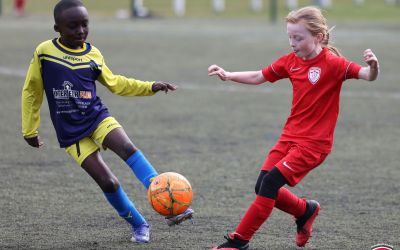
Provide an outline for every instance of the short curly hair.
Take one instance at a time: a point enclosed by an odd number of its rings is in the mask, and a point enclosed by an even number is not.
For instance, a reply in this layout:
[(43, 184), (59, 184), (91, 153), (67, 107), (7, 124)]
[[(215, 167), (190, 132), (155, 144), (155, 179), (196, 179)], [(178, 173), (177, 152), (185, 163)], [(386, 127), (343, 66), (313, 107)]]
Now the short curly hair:
[(84, 6), (82, 2), (79, 0), (61, 0), (55, 5), (53, 15), (54, 13), (54, 19), (55, 23), (59, 23), (60, 21), (60, 16), (63, 11), (73, 7), (77, 7)]

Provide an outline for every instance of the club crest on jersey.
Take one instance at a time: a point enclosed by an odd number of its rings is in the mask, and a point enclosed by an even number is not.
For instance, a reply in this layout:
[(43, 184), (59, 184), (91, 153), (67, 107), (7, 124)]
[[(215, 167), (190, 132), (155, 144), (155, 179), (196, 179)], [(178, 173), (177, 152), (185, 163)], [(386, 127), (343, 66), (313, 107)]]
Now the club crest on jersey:
[(308, 78), (311, 84), (315, 85), (319, 79), (320, 77), (321, 72), (321, 68), (317, 67), (311, 67), (308, 72)]

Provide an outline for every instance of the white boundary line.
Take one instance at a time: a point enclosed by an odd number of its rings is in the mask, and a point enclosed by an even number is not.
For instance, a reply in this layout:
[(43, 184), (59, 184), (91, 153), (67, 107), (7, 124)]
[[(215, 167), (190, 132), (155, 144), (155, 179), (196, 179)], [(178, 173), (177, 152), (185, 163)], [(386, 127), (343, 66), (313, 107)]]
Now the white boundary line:
[(25, 77), (26, 73), (26, 71), (20, 69), (16, 69), (0, 66), (0, 75), (12, 76), (19, 77)]

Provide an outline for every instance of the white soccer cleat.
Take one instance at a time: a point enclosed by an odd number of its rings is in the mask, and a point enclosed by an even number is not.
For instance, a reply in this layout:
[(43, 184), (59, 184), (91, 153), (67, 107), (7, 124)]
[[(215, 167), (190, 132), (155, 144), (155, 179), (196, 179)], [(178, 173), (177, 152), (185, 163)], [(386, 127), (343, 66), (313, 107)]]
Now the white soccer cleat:
[(136, 228), (133, 228), (132, 226), (132, 236), (131, 240), (132, 242), (141, 243), (148, 243), (150, 240), (150, 236), (151, 226), (146, 223), (145, 223)]
[(192, 219), (194, 212), (194, 210), (190, 208), (189, 207), (186, 211), (181, 214), (175, 216), (167, 217), (165, 218), (168, 226), (172, 226), (177, 225), (186, 220), (191, 219)]

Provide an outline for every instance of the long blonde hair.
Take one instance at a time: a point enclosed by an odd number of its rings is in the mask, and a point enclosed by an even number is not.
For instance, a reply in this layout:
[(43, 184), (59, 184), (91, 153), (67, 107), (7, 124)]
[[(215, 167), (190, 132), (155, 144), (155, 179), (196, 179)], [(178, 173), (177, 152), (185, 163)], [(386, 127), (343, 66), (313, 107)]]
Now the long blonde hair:
[(330, 52), (339, 56), (343, 56), (342, 55), (337, 47), (332, 46), (329, 42), (330, 34), (329, 34), (332, 29), (328, 29), (328, 27), (326, 23), (326, 19), (319, 8), (311, 6), (307, 6), (309, 7), (304, 7), (300, 9), (292, 11), (287, 15), (286, 20), (287, 23), (297, 23), (303, 21), (306, 28), (314, 37), (319, 33), (323, 33), (322, 47), (328, 48)]

